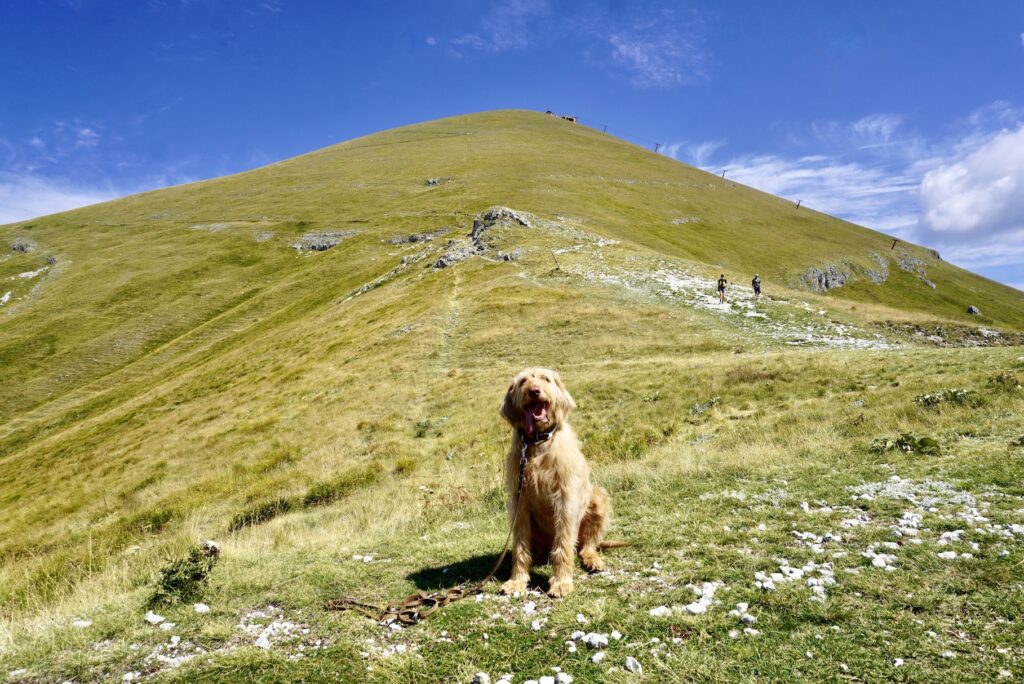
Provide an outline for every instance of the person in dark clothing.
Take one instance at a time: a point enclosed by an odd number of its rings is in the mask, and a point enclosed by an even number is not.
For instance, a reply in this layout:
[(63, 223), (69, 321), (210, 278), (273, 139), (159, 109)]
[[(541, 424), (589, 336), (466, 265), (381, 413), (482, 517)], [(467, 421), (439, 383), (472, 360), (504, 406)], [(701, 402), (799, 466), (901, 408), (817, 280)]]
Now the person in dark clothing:
[(721, 274), (717, 282), (717, 289), (719, 297), (719, 302), (724, 304), (726, 300), (725, 297), (725, 293), (728, 282), (723, 274)]
[(755, 275), (752, 281), (752, 285), (754, 293), (755, 300), (760, 298), (761, 292), (761, 280), (758, 274)]

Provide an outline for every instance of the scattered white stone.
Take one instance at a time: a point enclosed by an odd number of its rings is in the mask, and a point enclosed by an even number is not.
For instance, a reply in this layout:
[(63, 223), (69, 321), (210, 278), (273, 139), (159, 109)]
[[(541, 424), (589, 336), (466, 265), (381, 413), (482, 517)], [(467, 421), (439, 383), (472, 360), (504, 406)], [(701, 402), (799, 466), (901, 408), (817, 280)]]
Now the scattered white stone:
[(575, 630), (570, 636), (571, 641), (578, 641), (582, 639), (586, 636), (586, 633), (581, 630)]
[(849, 666), (845, 663), (839, 663), (839, 667), (841, 671), (845, 673), (849, 671)]
[(536, 602), (530, 601), (524, 604), (522, 608), (522, 612), (526, 615), (530, 615), (536, 612)]
[(577, 613), (576, 618), (577, 623), (581, 624), (585, 624), (587, 623), (587, 619), (583, 614), (579, 613)]
[(758, 636), (761, 632), (754, 628), (748, 627), (743, 629), (744, 633), (750, 636)]
[(757, 622), (757, 618), (749, 613), (744, 613), (746, 614), (741, 615), (740, 619), (743, 624), (749, 626), (754, 624)]
[(128, 682), (136, 681), (141, 679), (141, 673), (136, 671), (132, 671), (124, 674), (121, 681)]
[(77, 629), (85, 629), (92, 626), (93, 622), (89, 620), (76, 619), (72, 622), (72, 626)]
[(558, 672), (555, 677), (555, 684), (570, 684), (575, 680), (572, 676), (566, 673), (562, 672)]
[(1013, 675), (1011, 671), (1003, 669), (999, 670), (998, 675), (1001, 678), (1012, 678)]
[(626, 658), (625, 665), (625, 669), (630, 672), (637, 674), (642, 674), (643, 670), (642, 665), (634, 657), (630, 656)]
[(20, 668), (15, 670), (9, 671), (8, 676), (11, 679), (15, 679), (27, 674), (28, 670), (25, 668)]
[(945, 659), (954, 659), (957, 657), (955, 653), (951, 651), (947, 650), (941, 654), (941, 657)]
[(598, 633), (587, 633), (581, 640), (589, 647), (595, 649), (607, 648), (609, 642), (607, 635)]
[(904, 660), (901, 658), (895, 658), (893, 661), (893, 666), (899, 668), (897, 667), (901, 667), (904, 663)]
[(150, 610), (144, 615), (144, 620), (150, 624), (155, 625), (159, 624), (165, 620), (164, 617), (157, 614)]
[(159, 625), (160, 629), (164, 631), (171, 631), (175, 629), (177, 623), (164, 622)]
[(207, 604), (203, 603), (195, 603), (194, 606), (194, 611), (199, 614), (205, 614), (210, 612), (210, 608)]
[(957, 553), (954, 551), (946, 551), (944, 552), (938, 552), (936, 555), (940, 558), (946, 560), (952, 560), (957, 557)]
[(491, 684), (491, 680), (489, 675), (484, 672), (479, 672), (474, 675), (471, 684)]
[(606, 651), (599, 651), (591, 656), (591, 662), (595, 664), (600, 664), (606, 657)]
[(531, 627), (532, 631), (540, 631), (543, 627), (547, 620), (541, 619), (536, 619), (531, 622)]
[(813, 653), (809, 650), (805, 652), (805, 657), (809, 659), (813, 659)]
[(649, 610), (649, 615), (656, 617), (667, 617), (671, 614), (671, 610), (666, 606), (663, 605)]
[(707, 612), (707, 605), (703, 603), (699, 602), (695, 602), (689, 604), (685, 606), (686, 611), (691, 614), (696, 615), (703, 614)]
[(617, 641), (621, 640), (623, 636), (618, 630), (613, 630), (610, 635), (612, 639), (616, 640)]

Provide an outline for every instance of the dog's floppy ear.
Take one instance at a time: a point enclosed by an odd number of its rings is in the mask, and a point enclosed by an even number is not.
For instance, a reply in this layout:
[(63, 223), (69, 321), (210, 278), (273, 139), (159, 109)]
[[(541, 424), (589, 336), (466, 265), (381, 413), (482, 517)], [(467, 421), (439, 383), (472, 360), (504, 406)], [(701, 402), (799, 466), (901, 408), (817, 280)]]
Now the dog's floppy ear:
[(561, 395), (562, 410), (566, 416), (577, 407), (573, 398), (563, 383), (560, 377), (557, 373), (552, 373), (552, 380), (559, 390)]
[(522, 414), (515, 403), (514, 394), (515, 386), (513, 382), (509, 387), (507, 391), (500, 410), (500, 414), (511, 424), (515, 426), (519, 425), (523, 419)]

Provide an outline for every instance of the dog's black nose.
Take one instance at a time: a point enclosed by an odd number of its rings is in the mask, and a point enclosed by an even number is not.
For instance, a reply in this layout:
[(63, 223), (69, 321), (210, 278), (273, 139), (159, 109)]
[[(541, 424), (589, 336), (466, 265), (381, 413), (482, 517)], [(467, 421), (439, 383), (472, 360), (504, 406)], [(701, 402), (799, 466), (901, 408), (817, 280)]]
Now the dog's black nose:
[(529, 393), (532, 397), (536, 398), (540, 396), (541, 392), (540, 388), (534, 387), (529, 389)]

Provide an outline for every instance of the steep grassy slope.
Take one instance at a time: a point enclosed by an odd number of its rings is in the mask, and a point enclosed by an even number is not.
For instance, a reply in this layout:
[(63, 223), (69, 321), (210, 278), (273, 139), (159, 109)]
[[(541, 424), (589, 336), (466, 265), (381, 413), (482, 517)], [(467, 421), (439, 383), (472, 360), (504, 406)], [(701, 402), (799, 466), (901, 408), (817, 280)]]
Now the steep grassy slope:
[[(501, 112), (448, 119), (363, 138), (238, 176), (149, 193), (0, 229), (3, 242), (32, 241), (35, 251), (5, 253), (0, 270), (0, 359), (0, 668), (45, 680), (116, 680), (133, 671), (173, 678), (435, 681), (519, 667), (517, 682), (558, 663), (586, 681), (621, 678), (624, 655), (636, 655), (659, 679), (835, 677), (840, 659), (868, 680), (891, 676), (894, 658), (919, 652), (908, 677), (992, 678), (1005, 666), (999, 647), (1024, 656), (1017, 623), (995, 633), (985, 626), (1020, 613), (1020, 515), (1020, 377), (1024, 372), (1019, 348), (966, 349), (894, 348), (866, 324), (883, 319), (967, 324), (966, 303), (981, 306), (986, 326), (1024, 329), (1021, 294), (954, 268), (913, 246), (936, 289), (891, 262), (886, 283), (859, 280), (823, 296), (795, 289), (807, 267), (840, 262), (874, 269), (891, 240), (714, 177), (588, 130), (533, 113)], [(504, 537), (500, 467), (507, 435), (495, 411), (509, 376), (534, 363), (560, 368), (580, 404), (575, 422), (597, 474), (617, 500), (619, 528), (635, 546), (611, 554), (613, 573), (581, 582), (580, 592), (561, 604), (539, 600), (546, 624), (535, 633), (516, 601), (465, 602), (418, 631), (391, 634), (355, 615), (325, 615), (318, 608), (326, 597), (353, 593), (379, 600), (483, 573)], [(940, 563), (938, 534), (964, 526), (962, 498), (946, 492), (926, 518), (922, 546), (900, 544), (900, 572), (886, 573), (859, 556), (872, 543), (888, 540), (908, 501), (851, 502), (847, 488), (894, 476), (969, 492), (998, 530), (972, 527), (955, 546), (978, 562)], [(195, 657), (179, 670), (157, 657), (184, 653), (141, 619), (156, 570), (204, 537), (222, 541), (224, 553), (206, 597), (214, 611), (204, 618), (186, 605), (163, 609)], [(763, 594), (752, 590), (753, 572), (819, 557), (791, 535), (791, 530), (843, 533), (828, 550), (833, 563), (864, 570), (846, 575), (820, 607), (795, 589)], [(722, 581), (725, 600), (755, 602), (761, 639), (732, 640), (726, 605), (701, 618), (652, 619), (648, 607), (689, 602), (691, 581)], [(603, 632), (618, 627), (629, 637), (601, 668), (563, 645), (579, 611)], [(707, 303), (707, 275), (760, 272), (773, 298), (754, 303), (738, 288), (727, 308)], [(482, 253), (440, 270), (431, 266), (444, 255), (465, 256), (473, 217), (499, 203), (519, 211), (531, 227), (509, 219), (486, 222)], [(870, 441), (907, 431), (939, 439), (943, 456), (870, 451)], [(255, 634), (237, 627), (272, 615), (312, 631), (255, 649)], [(969, 405), (920, 406), (913, 397), (947, 387), (966, 387), (975, 393)], [(304, 236), (334, 232), (339, 244), (324, 252), (292, 249)], [(425, 656), (384, 656), (397, 643)], [(933, 648), (919, 645), (928, 629), (937, 633)], [(865, 516), (863, 526), (840, 527), (850, 516)]]

